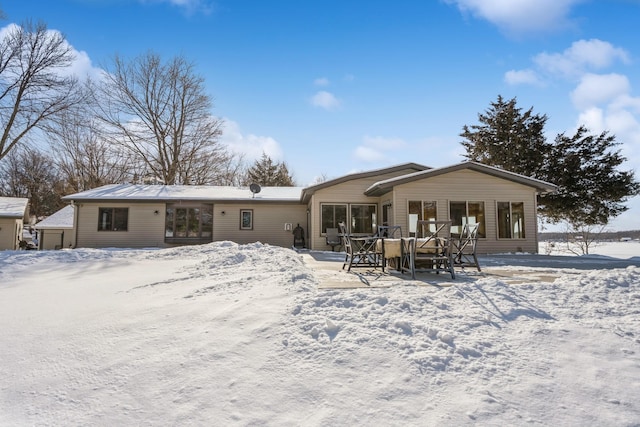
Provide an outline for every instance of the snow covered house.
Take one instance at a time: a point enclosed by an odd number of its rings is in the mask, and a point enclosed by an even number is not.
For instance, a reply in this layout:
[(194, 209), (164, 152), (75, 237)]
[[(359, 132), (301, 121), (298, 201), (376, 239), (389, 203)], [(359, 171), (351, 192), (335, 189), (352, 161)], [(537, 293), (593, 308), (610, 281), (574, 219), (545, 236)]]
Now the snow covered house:
[(73, 247), (75, 242), (74, 227), (74, 206), (68, 205), (34, 225), (39, 237), (38, 242), (38, 249), (60, 249)]
[(406, 237), (413, 232), (416, 221), (422, 219), (452, 219), (454, 233), (466, 223), (479, 223), (478, 253), (515, 252), (537, 252), (538, 243), (536, 198), (538, 194), (556, 191), (552, 184), (473, 162), (464, 162), (441, 168), (432, 168), (412, 163), (347, 175), (308, 187), (269, 187), (258, 189), (206, 186), (109, 185), (64, 197), (75, 206), (75, 247), (165, 247), (230, 240), (240, 243), (260, 242), (287, 247), (293, 244), (293, 230), (299, 225), (304, 228), (306, 247), (315, 250), (330, 250), (325, 239), (327, 228), (335, 228), (343, 220), (354, 234), (373, 234), (379, 224), (400, 225)]
[(24, 224), (29, 222), (28, 199), (24, 198), (6, 197), (0, 197), (0, 250), (15, 250), (19, 249), (22, 238)]

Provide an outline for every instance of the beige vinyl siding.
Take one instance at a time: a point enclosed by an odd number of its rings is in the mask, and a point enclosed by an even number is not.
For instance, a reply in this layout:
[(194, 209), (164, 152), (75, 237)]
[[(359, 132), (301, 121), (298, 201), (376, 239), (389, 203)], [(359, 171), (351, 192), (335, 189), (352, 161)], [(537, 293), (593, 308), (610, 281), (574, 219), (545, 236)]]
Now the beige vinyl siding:
[[(215, 203), (214, 208), (214, 216), (213, 233), (215, 241), (228, 240), (242, 244), (258, 242), (266, 243), (277, 246), (288, 247), (293, 247), (293, 229), (299, 224), (305, 231), (305, 241), (307, 232), (307, 219), (306, 206), (292, 203)], [(253, 210), (253, 230), (240, 230), (240, 211), (246, 209)], [(285, 224), (291, 224), (291, 229), (285, 230)]]
[(75, 243), (75, 234), (73, 229), (59, 229), (47, 228), (38, 230), (39, 249), (48, 250), (67, 248), (73, 247)]
[(0, 218), (0, 250), (18, 250), (18, 240), (21, 235), (23, 227), (23, 223), (22, 219), (8, 218)]
[[(449, 219), (449, 201), (484, 202), (486, 237), (479, 239), (478, 248), (478, 253), (492, 253), (520, 251), (524, 252), (537, 253), (536, 196), (536, 189), (507, 180), (470, 170), (457, 171), (397, 186), (394, 190), (394, 210), (396, 223), (408, 232), (408, 200), (436, 201), (438, 219)], [(497, 239), (497, 201), (523, 202), (525, 213), (525, 239)]]
[[(162, 203), (113, 203), (109, 202), (91, 203), (84, 202), (77, 205), (76, 218), (77, 230), (77, 247), (90, 247), (94, 248), (115, 247), (129, 247), (133, 248), (148, 247), (165, 247), (164, 238), (166, 204)], [(98, 231), (99, 208), (129, 208), (127, 231)], [(157, 216), (154, 211), (158, 211)]]
[[(380, 200), (386, 200), (389, 198), (368, 197), (364, 195), (365, 190), (376, 182), (397, 176), (400, 174), (387, 174), (376, 177), (357, 179), (319, 190), (312, 196), (310, 203), (310, 211), (312, 212), (311, 223), (312, 232), (311, 235), (311, 248), (315, 250), (331, 250), (331, 247), (326, 245), (325, 236), (321, 234), (321, 204), (377, 204), (377, 218), (380, 222), (381, 214), (381, 209)], [(407, 172), (403, 171), (400, 175)]]
[[(166, 203), (118, 203), (102, 202), (100, 203), (82, 203), (78, 205), (79, 225), (77, 232), (77, 247), (169, 247), (178, 245), (164, 243)], [(213, 241), (229, 240), (242, 244), (246, 243), (261, 242), (284, 247), (291, 247), (293, 243), (293, 229), (299, 223), (306, 230), (306, 207), (298, 204), (272, 203), (267, 204), (249, 203), (212, 203), (214, 212), (213, 217)], [(129, 208), (128, 231), (98, 231), (98, 212), (100, 207)], [(253, 230), (240, 230), (240, 209), (253, 209)], [(285, 230), (285, 223), (291, 224), (291, 230)]]

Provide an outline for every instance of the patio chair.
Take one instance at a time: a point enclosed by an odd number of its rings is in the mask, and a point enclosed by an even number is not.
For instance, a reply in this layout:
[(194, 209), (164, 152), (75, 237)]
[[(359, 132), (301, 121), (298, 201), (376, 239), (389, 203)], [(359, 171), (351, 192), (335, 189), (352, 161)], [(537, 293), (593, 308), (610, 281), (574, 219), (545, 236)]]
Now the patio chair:
[(337, 228), (327, 228), (326, 231), (326, 245), (331, 246), (333, 252), (334, 251), (336, 246), (340, 247), (342, 244), (342, 240), (339, 234), (339, 229)]
[(380, 238), (402, 238), (402, 231), (401, 226), (378, 226), (376, 236)]
[(377, 237), (373, 236), (357, 237), (352, 236), (348, 234), (345, 223), (339, 223), (339, 229), (342, 237), (346, 255), (342, 268), (348, 265), (347, 272), (354, 268), (361, 267), (376, 268), (381, 266), (384, 273), (384, 266), (382, 262), (382, 253), (378, 251), (376, 243)]
[(451, 221), (427, 221), (417, 220), (416, 237), (413, 242), (412, 255), (413, 261), (411, 267), (412, 273), (412, 277), (415, 278), (415, 272), (417, 271), (436, 272), (434, 273), (447, 272), (451, 274), (452, 279), (455, 279), (455, 273), (453, 265), (453, 249), (451, 235)]
[(464, 269), (464, 267), (476, 267), (478, 271), (481, 271), (477, 257), (477, 240), (479, 223), (474, 224), (465, 224), (459, 238), (453, 240), (453, 260), (454, 266), (460, 267)]

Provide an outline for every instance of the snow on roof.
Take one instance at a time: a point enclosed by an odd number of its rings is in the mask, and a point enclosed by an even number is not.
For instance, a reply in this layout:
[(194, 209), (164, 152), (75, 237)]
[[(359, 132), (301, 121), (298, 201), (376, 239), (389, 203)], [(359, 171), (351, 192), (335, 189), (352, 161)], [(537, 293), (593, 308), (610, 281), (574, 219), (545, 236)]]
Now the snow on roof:
[(132, 201), (147, 200), (162, 201), (177, 200), (200, 200), (223, 201), (246, 201), (250, 200), (299, 202), (301, 194), (302, 187), (262, 187), (260, 192), (255, 194), (250, 191), (248, 187), (214, 186), (155, 185), (112, 184), (66, 196), (62, 199), (75, 201), (86, 200), (127, 200)]
[(34, 225), (36, 229), (69, 229), (73, 228), (74, 218), (74, 206), (68, 205)]
[(26, 198), (4, 197), (0, 197), (0, 217), (9, 218), (23, 218), (25, 214), (28, 204), (28, 199)]

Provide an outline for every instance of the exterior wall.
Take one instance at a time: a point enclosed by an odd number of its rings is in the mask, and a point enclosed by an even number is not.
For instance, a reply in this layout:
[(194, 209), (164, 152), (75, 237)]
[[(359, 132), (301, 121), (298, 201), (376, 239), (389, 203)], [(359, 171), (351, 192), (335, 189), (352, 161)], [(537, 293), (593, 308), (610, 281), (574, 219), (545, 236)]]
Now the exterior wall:
[(415, 169), (410, 171), (403, 171), (391, 174), (385, 174), (372, 177), (353, 180), (318, 190), (313, 195), (310, 200), (309, 209), (311, 213), (310, 234), (311, 243), (310, 248), (316, 250), (331, 250), (330, 246), (326, 245), (325, 237), (321, 232), (321, 211), (320, 207), (322, 203), (355, 203), (378, 204), (377, 213), (378, 222), (380, 222), (382, 202), (389, 198), (368, 197), (364, 195), (365, 190), (375, 183), (387, 179), (402, 175), (411, 172), (415, 172)]
[[(536, 210), (536, 192), (534, 188), (526, 186), (513, 182), (470, 170), (461, 170), (398, 186), (394, 189), (392, 201), (396, 225), (402, 225), (403, 235), (408, 235), (408, 200), (437, 201), (437, 219), (449, 219), (449, 201), (484, 201), (486, 237), (478, 240), (478, 253), (524, 252), (537, 253), (538, 249), (538, 244)], [(525, 230), (525, 239), (498, 239), (497, 220), (497, 205), (498, 201), (505, 202), (524, 202)]]
[[(214, 208), (214, 216), (213, 233), (215, 241), (228, 240), (242, 244), (260, 242), (283, 247), (293, 247), (293, 229), (299, 224), (305, 230), (305, 241), (308, 247), (307, 230), (307, 211), (306, 206), (300, 204), (286, 203), (225, 203), (215, 203)], [(253, 230), (240, 230), (240, 212), (244, 209), (253, 209)], [(285, 229), (285, 224), (290, 225), (289, 229)]]
[(38, 229), (38, 241), (39, 249), (46, 250), (53, 250), (73, 247), (75, 243), (75, 234), (73, 229), (58, 229), (48, 228), (46, 229)]
[[(132, 248), (149, 247), (166, 247), (164, 242), (165, 220), (165, 213), (166, 205), (162, 203), (112, 203), (107, 201), (98, 203), (88, 203), (84, 202), (76, 205), (76, 227), (77, 233), (75, 247), (89, 247), (93, 248), (116, 247), (128, 247)], [(99, 207), (129, 208), (128, 231), (98, 231)], [(157, 209), (158, 215), (154, 214)]]
[[(76, 215), (77, 247), (129, 247), (133, 248), (148, 247), (168, 247), (175, 246), (164, 242), (166, 203), (112, 203), (108, 202), (92, 203), (83, 203), (77, 205)], [(232, 203), (226, 204), (214, 203), (213, 241), (230, 240), (241, 244), (259, 242), (286, 247), (291, 247), (293, 243), (293, 229), (298, 223), (306, 230), (307, 215), (305, 206), (299, 204), (275, 203)], [(98, 212), (100, 207), (129, 207), (128, 231), (98, 231)], [(253, 209), (253, 230), (240, 230), (240, 213), (240, 209)], [(291, 224), (291, 230), (285, 230), (285, 224)], [(156, 209), (160, 214), (155, 214)]]
[(23, 223), (22, 219), (8, 218), (0, 218), (0, 250), (16, 250), (19, 248), (18, 244), (23, 228)]

